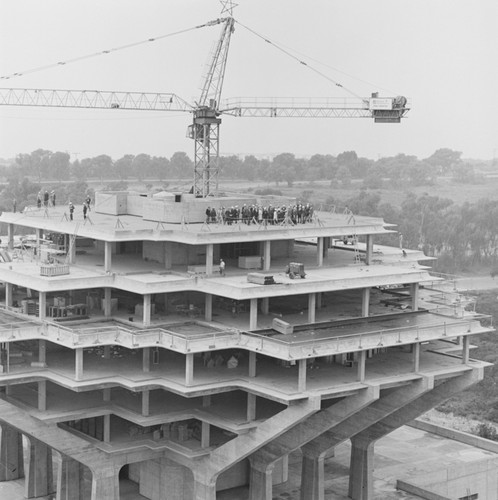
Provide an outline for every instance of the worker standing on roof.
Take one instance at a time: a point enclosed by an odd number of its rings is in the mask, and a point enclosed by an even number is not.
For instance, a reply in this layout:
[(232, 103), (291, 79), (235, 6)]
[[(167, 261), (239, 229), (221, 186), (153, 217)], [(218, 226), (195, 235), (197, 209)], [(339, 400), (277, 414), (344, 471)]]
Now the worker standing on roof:
[(69, 207), (70, 221), (73, 221), (73, 217), (74, 209), (75, 208), (71, 201), (69, 203)]
[(86, 203), (84, 203), (83, 206), (83, 217), (85, 221), (87, 217), (87, 212), (88, 208)]
[(223, 259), (220, 259), (219, 270), (221, 276), (225, 276), (225, 263)]
[(91, 199), (90, 195), (87, 195), (85, 202), (85, 203), (87, 206), (88, 211), (91, 211), (90, 204), (91, 206)]

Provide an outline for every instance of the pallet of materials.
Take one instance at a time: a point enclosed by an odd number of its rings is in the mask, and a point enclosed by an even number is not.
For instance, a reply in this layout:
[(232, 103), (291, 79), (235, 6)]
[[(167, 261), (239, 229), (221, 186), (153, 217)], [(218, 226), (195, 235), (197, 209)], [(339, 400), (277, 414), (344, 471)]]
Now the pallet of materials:
[(274, 280), (273, 275), (268, 275), (261, 273), (249, 273), (247, 276), (247, 280), (248, 282), (262, 285), (266, 285), (275, 284)]

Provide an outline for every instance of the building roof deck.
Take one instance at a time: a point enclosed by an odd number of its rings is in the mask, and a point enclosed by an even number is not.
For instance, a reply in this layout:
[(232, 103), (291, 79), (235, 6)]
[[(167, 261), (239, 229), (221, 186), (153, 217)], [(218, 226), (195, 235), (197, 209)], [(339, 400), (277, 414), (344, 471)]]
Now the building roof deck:
[(3, 212), (0, 217), (0, 221), (50, 232), (73, 234), (103, 241), (134, 241), (138, 240), (161, 241), (173, 241), (191, 244), (222, 243), (233, 241), (254, 240), (272, 240), (302, 238), (317, 236), (339, 236), (352, 234), (382, 234), (390, 232), (391, 225), (378, 218), (340, 213), (317, 211), (314, 222), (294, 225), (286, 224), (275, 225), (267, 224), (249, 224), (241, 223), (233, 224), (201, 223), (177, 224), (145, 220), (141, 216), (125, 215), (114, 216), (93, 211), (88, 213), (88, 218), (85, 222), (82, 213), (82, 206), (76, 206), (74, 220), (69, 222), (68, 209), (64, 205), (46, 208), (28, 207), (26, 211), (21, 213)]

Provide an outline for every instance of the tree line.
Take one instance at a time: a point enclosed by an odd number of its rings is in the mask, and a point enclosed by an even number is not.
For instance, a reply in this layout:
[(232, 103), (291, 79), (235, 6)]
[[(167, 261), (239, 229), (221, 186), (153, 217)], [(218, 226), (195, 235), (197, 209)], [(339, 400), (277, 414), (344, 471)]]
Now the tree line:
[[(263, 181), (291, 187), (297, 181), (328, 181), (340, 187), (349, 187), (352, 180), (361, 179), (364, 186), (374, 190), (387, 184), (397, 187), (409, 184), (419, 186), (434, 184), (436, 176), (452, 176), (456, 182), (480, 182), (479, 169), (486, 168), (484, 161), (480, 165), (462, 160), (460, 152), (445, 148), (436, 151), (428, 158), (420, 159), (412, 155), (400, 154), (375, 160), (359, 157), (355, 151), (346, 151), (335, 156), (316, 154), (308, 158), (297, 158), (293, 153), (282, 153), (270, 159), (263, 159), (250, 155), (240, 158), (234, 155), (220, 157), (220, 174), (223, 179), (232, 180)], [(124, 181), (129, 180), (157, 179), (161, 181), (171, 179), (188, 179), (193, 177), (193, 162), (185, 152), (176, 152), (169, 158), (152, 156), (145, 154), (132, 155), (128, 154), (116, 160), (107, 155), (71, 161), (69, 153), (39, 149), (30, 153), (19, 154), (11, 164), (0, 167), (0, 175), (6, 178), (15, 177), (28, 177), (31, 181), (54, 180), (66, 180), (111, 179)]]

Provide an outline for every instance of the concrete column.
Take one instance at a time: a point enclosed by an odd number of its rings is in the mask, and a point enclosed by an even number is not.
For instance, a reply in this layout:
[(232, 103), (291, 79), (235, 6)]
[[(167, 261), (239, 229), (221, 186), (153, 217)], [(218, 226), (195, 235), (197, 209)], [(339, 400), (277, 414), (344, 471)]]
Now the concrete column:
[(82, 473), (82, 468), (79, 462), (69, 457), (62, 455), (58, 462), (57, 477), (56, 500), (80, 500), (80, 480)]
[(69, 264), (75, 264), (76, 262), (76, 240), (75, 236), (74, 238), (70, 235), (68, 235), (68, 241), (67, 250), (68, 260)]
[(145, 294), (143, 297), (143, 326), (146, 327), (150, 326), (151, 322), (151, 294)]
[(39, 319), (43, 321), (46, 317), (46, 309), (47, 305), (46, 296), (46, 292), (41, 292), (40, 290), (39, 295)]
[(104, 269), (106, 273), (111, 273), (112, 265), (112, 242), (105, 241), (104, 246)]
[(323, 253), (323, 257), (324, 259), (328, 258), (328, 251), (330, 247), (330, 237), (326, 237), (324, 238)]
[(206, 244), (206, 275), (210, 277), (213, 273), (213, 265), (214, 247), (212, 243), (208, 244)]
[(110, 400), (111, 402), (111, 388), (109, 387), (103, 389), (103, 401), (109, 402)]
[(417, 343), (412, 344), (412, 359), (413, 369), (414, 373), (419, 371), (420, 363), (420, 351), (421, 345), (419, 342), (415, 342)]
[(213, 298), (212, 294), (205, 293), (205, 320), (208, 321), (212, 321), (212, 312)]
[(46, 361), (46, 341), (44, 340), (39, 340), (38, 351), (38, 359), (39, 367), (45, 367), (47, 366)]
[(210, 446), (210, 424), (206, 422), (202, 421), (201, 436), (201, 446), (202, 448), (206, 448)]
[(250, 299), (250, 313), (249, 330), (253, 330), (257, 329), (257, 316), (258, 312), (257, 307), (257, 298), (254, 298)]
[(256, 395), (248, 392), (247, 397), (247, 421), (250, 422), (255, 420), (256, 418)]
[(262, 299), (261, 310), (264, 315), (268, 315), (269, 313), (269, 297), (265, 297), (263, 298)]
[(371, 235), (367, 235), (366, 238), (366, 251), (365, 262), (368, 266), (372, 263), (373, 249), (373, 236)]
[(1, 428), (0, 451), (0, 482), (18, 479), (24, 477), (23, 452), (22, 434), (7, 425), (2, 425)]
[(318, 268), (323, 266), (323, 256), (324, 238), (322, 237), (318, 237), (317, 240), (317, 252), (316, 256), (317, 260), (316, 260)]
[(38, 410), (41, 411), (46, 411), (47, 404), (46, 403), (47, 396), (46, 393), (46, 381), (44, 380), (38, 382), (38, 391), (37, 389), (38, 397)]
[(365, 380), (366, 354), (366, 351), (363, 350), (358, 353), (358, 367), (357, 380), (360, 382), (364, 382)]
[(103, 441), (107, 443), (111, 442), (110, 423), (110, 419), (111, 415), (106, 413), (103, 417)]
[(143, 361), (143, 372), (149, 372), (150, 370), (150, 347), (144, 347), (142, 353), (143, 351), (143, 357), (142, 355)]
[(298, 362), (298, 392), (302, 392), (306, 390), (306, 386), (307, 364), (307, 359), (300, 359)]
[(251, 468), (250, 468), (249, 491), (249, 500), (272, 500), (273, 497), (272, 492), (273, 483), (272, 478), (273, 471), (275, 464), (274, 462), (270, 464), (258, 464), (255, 460), (250, 460)]
[(112, 290), (110, 287), (105, 287), (104, 290), (104, 316), (106, 317), (110, 317), (112, 313), (111, 310), (112, 310), (111, 306)]
[(263, 270), (267, 272), (270, 268), (271, 264), (271, 241), (264, 241), (263, 256)]
[(7, 229), (8, 229), (8, 249), (12, 251), (14, 247), (14, 224), (10, 224), (9, 222)]
[(354, 500), (369, 500), (373, 499), (373, 476), (374, 442), (366, 442), (365, 440), (354, 437), (351, 440), (351, 457), (349, 483), (349, 496)]
[(149, 390), (146, 390), (142, 391), (142, 416), (146, 416), (146, 417), (150, 415), (150, 392)]
[(367, 317), (369, 316), (369, 312), (370, 292), (370, 288), (366, 288), (362, 289), (362, 317)]
[(467, 364), (469, 363), (470, 355), (470, 350), (469, 352), (470, 344), (470, 336), (467, 335), (463, 337), (462, 358), (462, 362), (463, 364)]
[(324, 453), (317, 457), (318, 456), (310, 456), (303, 452), (302, 463), (302, 472), (300, 500), (324, 500), (324, 476), (325, 478), (324, 469)]
[(12, 307), (13, 301), (13, 285), (10, 283), (6, 282), (5, 285), (5, 303), (6, 307)]
[(185, 383), (187, 386), (192, 385), (194, 376), (194, 357), (193, 353), (187, 353), (186, 355), (185, 372)]
[(82, 380), (83, 376), (83, 348), (76, 348), (75, 351), (75, 379), (79, 381), (80, 380)]
[(310, 293), (308, 297), (308, 323), (315, 323), (316, 319), (316, 293)]
[(119, 500), (119, 482), (118, 471), (114, 470), (114, 468), (107, 468), (109, 469), (94, 470), (92, 476), (91, 500)]
[(45, 444), (37, 441), (33, 441), (25, 448), (27, 452), (25, 478), (25, 498), (32, 498), (49, 495), (54, 492), (52, 466), (52, 453), (50, 448)]
[(418, 311), (419, 293), (419, 284), (417, 283), (412, 283), (410, 286), (411, 290), (411, 294), (412, 304), (411, 302), (412, 311)]
[(256, 371), (257, 353), (252, 351), (249, 351), (248, 372), (248, 376), (251, 377), (255, 377), (256, 375)]

